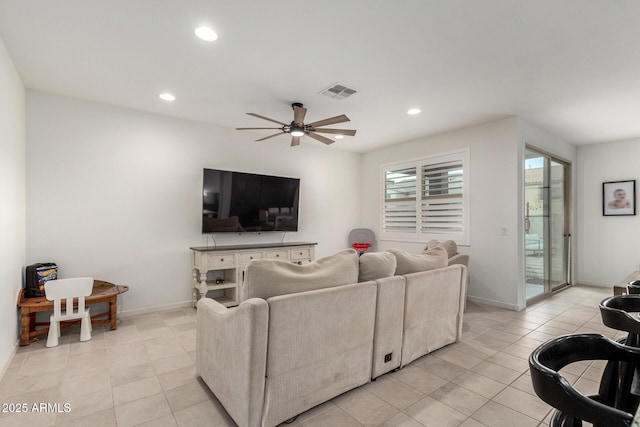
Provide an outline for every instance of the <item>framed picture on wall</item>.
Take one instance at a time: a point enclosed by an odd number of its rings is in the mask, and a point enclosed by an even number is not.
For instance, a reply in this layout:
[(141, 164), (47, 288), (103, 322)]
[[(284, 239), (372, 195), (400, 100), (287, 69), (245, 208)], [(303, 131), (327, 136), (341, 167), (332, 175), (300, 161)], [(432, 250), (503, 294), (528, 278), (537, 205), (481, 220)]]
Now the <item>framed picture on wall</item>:
[(628, 180), (624, 181), (603, 182), (603, 216), (627, 216), (636, 214), (635, 180)]

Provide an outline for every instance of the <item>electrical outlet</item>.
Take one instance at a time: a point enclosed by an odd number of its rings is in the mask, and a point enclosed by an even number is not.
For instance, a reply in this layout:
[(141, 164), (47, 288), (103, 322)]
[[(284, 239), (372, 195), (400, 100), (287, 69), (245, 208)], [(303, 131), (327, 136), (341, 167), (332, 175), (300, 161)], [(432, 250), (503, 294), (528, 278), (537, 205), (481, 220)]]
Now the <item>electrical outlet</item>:
[(391, 361), (392, 359), (392, 353), (389, 353), (384, 356), (384, 363), (387, 363)]

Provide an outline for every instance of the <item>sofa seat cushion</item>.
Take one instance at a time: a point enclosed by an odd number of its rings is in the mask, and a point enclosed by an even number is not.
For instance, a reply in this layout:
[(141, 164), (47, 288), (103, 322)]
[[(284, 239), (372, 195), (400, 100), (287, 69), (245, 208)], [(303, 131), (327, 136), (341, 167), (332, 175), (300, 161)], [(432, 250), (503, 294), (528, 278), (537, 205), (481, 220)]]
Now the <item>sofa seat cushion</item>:
[(359, 258), (359, 276), (358, 281), (361, 282), (380, 279), (394, 276), (397, 264), (395, 256), (389, 252), (373, 252), (362, 254)]
[(245, 273), (245, 280), (243, 286), (243, 300), (254, 298), (260, 298), (265, 299), (276, 296), (349, 284), (358, 282), (359, 266), (358, 256), (355, 250), (347, 249), (305, 265), (299, 265), (288, 261), (264, 259), (250, 261), (247, 265)]
[(431, 270), (439, 268), (445, 268), (448, 264), (448, 256), (446, 250), (439, 246), (427, 250), (419, 254), (411, 254), (405, 251), (398, 249), (389, 249), (388, 252), (392, 253), (396, 258), (397, 265), (395, 275), (401, 275)]

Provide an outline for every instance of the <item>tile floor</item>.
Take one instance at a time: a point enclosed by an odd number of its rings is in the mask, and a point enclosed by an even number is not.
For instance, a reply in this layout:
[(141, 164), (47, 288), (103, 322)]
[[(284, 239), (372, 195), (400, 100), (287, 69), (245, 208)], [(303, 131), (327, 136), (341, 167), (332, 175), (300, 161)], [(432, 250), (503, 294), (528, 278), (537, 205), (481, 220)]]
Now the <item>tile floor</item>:
[[(544, 341), (558, 335), (577, 332), (598, 332), (613, 337), (625, 335), (602, 326), (597, 304), (610, 293), (610, 289), (576, 286), (563, 291), (520, 312), (511, 311), (469, 302), (466, 309), (463, 340), (423, 357), (402, 369), (335, 398), (301, 415), (290, 425), (343, 427), (354, 426), (401, 426), (410, 427), (433, 426), (529, 426), (548, 425), (551, 408), (536, 397), (531, 387), (527, 359), (531, 351)], [(19, 349), (0, 384), (0, 401), (6, 405), (27, 403), (28, 413), (0, 413), (0, 426), (220, 426), (235, 425), (213, 395), (195, 374), (195, 310), (187, 308), (124, 318), (115, 332), (95, 326), (92, 341), (80, 343), (78, 331), (66, 329), (57, 348), (44, 348), (44, 340)], [(595, 393), (603, 362), (582, 362), (569, 366), (565, 375), (584, 393)], [(32, 403), (58, 403), (41, 412), (33, 412)]]

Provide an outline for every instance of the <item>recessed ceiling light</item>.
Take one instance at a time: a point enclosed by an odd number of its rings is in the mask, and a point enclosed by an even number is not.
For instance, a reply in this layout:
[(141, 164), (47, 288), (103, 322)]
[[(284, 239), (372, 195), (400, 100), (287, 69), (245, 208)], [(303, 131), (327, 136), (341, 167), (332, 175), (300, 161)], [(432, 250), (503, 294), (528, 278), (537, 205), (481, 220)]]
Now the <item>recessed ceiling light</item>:
[(344, 138), (344, 135), (337, 134), (335, 135), (334, 136), (335, 139), (340, 139)]
[(407, 111), (407, 114), (412, 115), (416, 115), (421, 113), (421, 110), (417, 108), (412, 108)]
[(175, 101), (175, 96), (169, 93), (162, 93), (158, 96), (162, 99), (166, 101)]
[(205, 41), (213, 41), (217, 40), (218, 36), (216, 32), (211, 29), (211, 28), (202, 26), (204, 27), (199, 27), (194, 30), (195, 35), (199, 38)]

